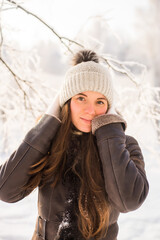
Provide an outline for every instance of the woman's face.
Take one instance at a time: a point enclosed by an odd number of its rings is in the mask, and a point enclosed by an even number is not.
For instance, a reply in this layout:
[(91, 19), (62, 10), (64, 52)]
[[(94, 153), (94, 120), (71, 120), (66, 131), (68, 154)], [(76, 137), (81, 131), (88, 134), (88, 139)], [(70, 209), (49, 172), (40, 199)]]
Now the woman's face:
[(93, 118), (94, 118), (99, 115), (105, 114), (107, 111), (108, 107), (108, 103), (106, 97), (100, 93), (91, 91), (87, 91), (78, 94), (71, 98), (70, 108), (71, 110), (71, 119), (74, 126), (79, 130), (83, 132), (87, 133), (91, 131), (91, 126)]

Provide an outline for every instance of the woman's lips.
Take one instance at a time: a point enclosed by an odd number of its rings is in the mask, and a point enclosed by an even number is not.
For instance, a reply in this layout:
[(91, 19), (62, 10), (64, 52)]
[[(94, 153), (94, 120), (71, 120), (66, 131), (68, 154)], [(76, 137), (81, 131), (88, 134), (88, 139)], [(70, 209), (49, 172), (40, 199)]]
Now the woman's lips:
[(89, 124), (91, 124), (91, 121), (93, 120), (84, 119), (86, 118), (82, 118), (80, 119)]

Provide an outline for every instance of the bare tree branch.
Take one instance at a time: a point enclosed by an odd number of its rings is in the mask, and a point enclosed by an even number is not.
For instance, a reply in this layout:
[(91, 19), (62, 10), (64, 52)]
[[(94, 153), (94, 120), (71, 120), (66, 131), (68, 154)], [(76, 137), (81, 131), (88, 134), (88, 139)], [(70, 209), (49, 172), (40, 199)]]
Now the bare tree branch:
[[(133, 74), (125, 65), (125, 63), (115, 59), (107, 57), (102, 57), (103, 61), (107, 63), (108, 66), (116, 72), (126, 75), (137, 87), (141, 84), (139, 82), (135, 80), (135, 76)], [(138, 65), (141, 65), (143, 67), (146, 72), (146, 67), (144, 65), (140, 64)], [(117, 68), (116, 65), (120, 66), (120, 68)]]
[[(3, 60), (1, 56), (0, 59), (0, 60), (7, 69), (12, 75), (13, 76), (16, 83), (18, 87), (21, 91), (23, 93), (24, 101), (25, 108), (28, 109), (27, 105), (27, 101), (28, 101), (29, 107), (32, 112), (32, 114), (35, 118), (34, 110), (33, 112), (31, 101), (30, 103), (30, 99), (27, 93), (23, 88), (20, 83), (20, 81), (25, 82), (25, 84), (26, 84), (38, 95), (39, 95), (37, 91), (25, 80), (20, 79), (9, 66), (6, 62), (6, 61)], [(46, 105), (43, 99), (39, 96), (40, 100)]]
[(18, 4), (14, 1), (10, 0), (5, 0), (12, 4), (16, 6), (15, 7), (20, 9), (26, 13), (34, 17), (35, 18), (48, 28), (60, 41), (67, 49), (69, 52), (73, 53), (70, 47), (66, 44), (64, 40), (65, 40), (69, 43), (68, 44), (72, 43), (78, 45), (78, 46), (83, 48), (85, 46), (83, 46), (79, 43), (75, 41), (65, 37), (61, 36), (48, 24), (42, 19), (35, 14), (31, 12), (25, 8)]
[(21, 82), (19, 81), (23, 82), (31, 88), (33, 92), (34, 91), (36, 94), (36, 96), (37, 94), (39, 98), (43, 103), (45, 105), (46, 105), (45, 101), (44, 101), (36, 90), (36, 89), (32, 87), (31, 82), (30, 82), (26, 80), (22, 79), (19, 77), (17, 75), (9, 66), (6, 62), (7, 61), (4, 61), (0, 56), (0, 61), (2, 62), (12, 75), (14, 77), (15, 81), (20, 89), (24, 94), (26, 96), (27, 94), (23, 88), (21, 86), (19, 82)]

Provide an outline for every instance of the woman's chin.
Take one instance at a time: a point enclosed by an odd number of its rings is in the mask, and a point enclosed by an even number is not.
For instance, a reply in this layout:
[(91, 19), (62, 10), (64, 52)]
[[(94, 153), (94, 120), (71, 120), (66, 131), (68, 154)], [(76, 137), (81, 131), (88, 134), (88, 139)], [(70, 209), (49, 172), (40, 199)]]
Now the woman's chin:
[(86, 133), (92, 132), (91, 131), (91, 126), (77, 126), (73, 125), (75, 129), (73, 129), (81, 132)]
[(77, 129), (82, 132), (87, 133), (91, 132), (91, 127), (81, 127), (77, 128)]

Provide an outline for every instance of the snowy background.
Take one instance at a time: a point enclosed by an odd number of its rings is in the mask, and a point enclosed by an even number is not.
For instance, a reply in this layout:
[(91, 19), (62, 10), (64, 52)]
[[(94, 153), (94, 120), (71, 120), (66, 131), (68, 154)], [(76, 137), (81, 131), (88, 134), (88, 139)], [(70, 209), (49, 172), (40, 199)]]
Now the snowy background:
[[(119, 219), (119, 240), (160, 240), (160, 207), (159, 203), (160, 195), (160, 113), (160, 83), (159, 79), (160, 73), (159, 63), (160, 59), (160, 14), (160, 0), (154, 0), (83, 0), (79, 1), (71, 0), (29, 0), (15, 1), (21, 6), (29, 11), (32, 15), (19, 8), (5, 0), (0, 0), (0, 86), (0, 163), (3, 163), (20, 144), (25, 134), (35, 123), (38, 116), (43, 113), (56, 91), (60, 86), (65, 72), (68, 66), (67, 62), (70, 55), (65, 46), (55, 34), (52, 29), (59, 35), (76, 41), (105, 55), (113, 65), (116, 94), (116, 103), (128, 124), (127, 133), (136, 137), (142, 149), (146, 165), (146, 170), (150, 186), (149, 194), (144, 204), (136, 211), (121, 215)], [(24, 200), (13, 204), (8, 204), (0, 201), (0, 240), (29, 240), (32, 236), (37, 215), (37, 190)], [(64, 43), (72, 49), (77, 47), (66, 39)], [(44, 20), (47, 26), (37, 19), (34, 14)]]

